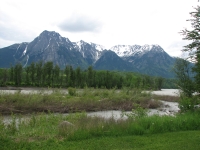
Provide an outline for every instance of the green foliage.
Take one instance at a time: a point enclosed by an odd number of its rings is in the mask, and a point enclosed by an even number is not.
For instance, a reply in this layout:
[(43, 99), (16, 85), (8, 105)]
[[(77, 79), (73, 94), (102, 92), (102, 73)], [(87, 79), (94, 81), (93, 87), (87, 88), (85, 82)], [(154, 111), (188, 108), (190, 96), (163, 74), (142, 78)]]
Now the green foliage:
[(173, 70), (176, 75), (177, 79), (178, 79), (176, 83), (177, 83), (178, 87), (179, 88), (181, 89), (185, 96), (190, 97), (191, 97), (193, 92), (194, 92), (194, 88), (193, 75), (191, 69), (192, 69), (189, 62), (183, 59), (177, 58), (174, 66)]
[(37, 62), (35, 66), (36, 70), (36, 74), (35, 78), (36, 80), (35, 81), (35, 85), (40, 86), (41, 86), (42, 82), (42, 77), (43, 71), (42, 67), (43, 65), (41, 61), (39, 62)]
[(191, 25), (193, 29), (189, 31), (190, 30), (185, 29), (181, 31), (181, 34), (185, 37), (182, 39), (186, 40), (190, 40), (191, 42), (190, 44), (186, 45), (184, 51), (188, 51), (189, 53), (189, 59), (195, 63), (195, 66), (193, 67), (195, 86), (195, 91), (199, 93), (200, 93), (200, 46), (199, 48), (200, 38), (199, 30), (200, 22), (199, 23), (200, 15), (200, 7), (198, 6), (197, 6), (194, 11), (190, 13), (192, 18), (187, 21), (190, 21), (191, 23)]
[(136, 109), (132, 109), (132, 112), (130, 113), (123, 113), (122, 116), (124, 116), (124, 115), (128, 117), (128, 119), (132, 119), (135, 120), (145, 117), (149, 116), (148, 115), (148, 111), (147, 110), (142, 108), (140, 105), (136, 104), (134, 104), (134, 108)]
[(181, 94), (179, 102), (179, 107), (181, 111), (181, 112), (194, 111), (196, 110), (195, 105), (198, 105), (199, 104), (199, 100), (198, 96), (196, 96), (188, 97), (183, 94)]
[[(174, 72), (175, 72), (178, 79), (178, 83), (179, 87), (182, 91), (181, 99), (179, 103), (180, 109), (184, 112), (189, 110), (192, 111), (194, 110), (194, 106), (197, 100), (196, 100), (198, 96), (194, 96), (193, 93), (195, 92), (200, 93), (200, 50), (199, 46), (200, 40), (199, 28), (200, 24), (199, 20), (200, 18), (200, 7), (198, 6), (197, 6), (194, 11), (190, 13), (192, 17), (192, 19), (187, 20), (192, 22), (191, 23), (193, 29), (190, 31), (186, 29), (182, 30), (181, 33), (184, 37), (183, 39), (185, 40), (189, 40), (193, 41), (189, 44), (185, 46), (183, 51), (185, 51), (189, 52), (189, 60), (194, 62), (194, 67), (191, 66), (188, 61), (181, 59), (177, 59), (177, 60), (174, 67)], [(192, 75), (191, 71), (192, 72), (194, 73)]]
[(71, 96), (75, 96), (76, 94), (76, 89), (71, 87), (69, 87), (68, 90), (69, 95)]
[(17, 63), (14, 68), (14, 81), (16, 86), (20, 86), (22, 82), (22, 65), (19, 63)]
[(8, 81), (9, 81), (9, 74), (8, 69), (1, 69), (0, 67), (0, 86), (6, 86)]
[(191, 98), (187, 97), (182, 97), (179, 102), (179, 107), (182, 112), (188, 111), (189, 110), (193, 110), (194, 108), (193, 98), (189, 97)]

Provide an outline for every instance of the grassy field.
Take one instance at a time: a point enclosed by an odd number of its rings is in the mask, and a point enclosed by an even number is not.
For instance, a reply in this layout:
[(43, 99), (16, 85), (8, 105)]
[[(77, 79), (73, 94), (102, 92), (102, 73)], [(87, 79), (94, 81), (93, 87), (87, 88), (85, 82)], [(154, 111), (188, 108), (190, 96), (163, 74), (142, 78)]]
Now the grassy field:
[(50, 139), (45, 141), (39, 142), (15, 142), (11, 140), (5, 139), (0, 139), (0, 149), (4, 150), (27, 149), (53, 150), (57, 149), (58, 150), (67, 150), (65, 149), (74, 150), (80, 149), (85, 150), (83, 149), (92, 150), (105, 150), (112, 149), (121, 150), (126, 149), (141, 150), (150, 150), (154, 149), (161, 150), (199, 150), (200, 146), (200, 131), (186, 131), (182, 132), (173, 132), (169, 133), (157, 134), (137, 136), (131, 136), (103, 137), (98, 137), (90, 139), (84, 140), (72, 141), (68, 141), (64, 139), (60, 141), (56, 139)]

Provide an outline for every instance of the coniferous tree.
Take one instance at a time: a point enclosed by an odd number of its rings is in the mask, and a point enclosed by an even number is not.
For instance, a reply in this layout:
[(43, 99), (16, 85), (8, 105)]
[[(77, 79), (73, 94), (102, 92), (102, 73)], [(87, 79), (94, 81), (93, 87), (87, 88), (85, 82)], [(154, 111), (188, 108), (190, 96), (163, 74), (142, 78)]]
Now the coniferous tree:
[(33, 61), (30, 66), (28, 67), (30, 67), (30, 71), (31, 83), (32, 85), (35, 84), (35, 74), (36, 70), (35, 63)]
[(6, 86), (7, 84), (8, 79), (9, 75), (8, 76), (9, 72), (8, 74), (8, 69), (0, 69), (0, 86)]
[(63, 86), (63, 82), (64, 78), (63, 79), (64, 73), (64, 71), (62, 69), (60, 72), (59, 85), (61, 88)]
[(11, 65), (10, 70), (10, 81), (13, 82), (14, 82), (14, 69), (13, 65)]
[(68, 64), (65, 68), (64, 72), (65, 74), (65, 84), (67, 88), (70, 84), (70, 66)]
[(75, 71), (74, 71), (72, 66), (70, 66), (69, 70), (70, 68), (70, 86), (73, 87), (75, 86), (75, 78), (76, 80), (75, 75)]
[(80, 67), (77, 67), (75, 71), (76, 77), (75, 81), (76, 81), (75, 85), (76, 87), (80, 87), (81, 83), (81, 71)]
[(35, 66), (36, 70), (36, 84), (37, 86), (41, 86), (42, 82), (42, 72), (43, 74), (42, 70), (43, 71), (42, 67), (43, 69), (43, 65), (42, 61), (38, 62), (37, 62)]
[(30, 66), (27, 66), (25, 69), (26, 74), (25, 77), (25, 81), (26, 85), (29, 85), (30, 83)]
[(60, 67), (57, 65), (55, 65), (53, 69), (52, 82), (52, 83), (54, 87), (56, 83), (58, 85), (59, 84), (60, 72)]
[(89, 66), (87, 71), (88, 77), (87, 75), (88, 80), (87, 84), (88, 82), (88, 87), (91, 87), (93, 84), (93, 67), (91, 66)]
[(51, 86), (52, 82), (53, 66), (53, 62), (46, 62), (45, 66), (45, 70), (47, 74), (47, 85), (50, 86)]
[(14, 78), (15, 84), (16, 86), (20, 86), (22, 81), (22, 67), (21, 63), (17, 63), (14, 68)]

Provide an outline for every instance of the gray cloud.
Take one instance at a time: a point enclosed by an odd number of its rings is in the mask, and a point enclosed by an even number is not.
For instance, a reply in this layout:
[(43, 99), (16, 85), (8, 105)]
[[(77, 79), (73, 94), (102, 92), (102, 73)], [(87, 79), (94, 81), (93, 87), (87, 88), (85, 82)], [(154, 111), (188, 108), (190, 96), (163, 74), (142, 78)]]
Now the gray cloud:
[(97, 32), (101, 30), (102, 24), (102, 23), (97, 20), (86, 16), (80, 15), (76, 15), (72, 17), (67, 19), (58, 25), (59, 28), (64, 31), (73, 32)]

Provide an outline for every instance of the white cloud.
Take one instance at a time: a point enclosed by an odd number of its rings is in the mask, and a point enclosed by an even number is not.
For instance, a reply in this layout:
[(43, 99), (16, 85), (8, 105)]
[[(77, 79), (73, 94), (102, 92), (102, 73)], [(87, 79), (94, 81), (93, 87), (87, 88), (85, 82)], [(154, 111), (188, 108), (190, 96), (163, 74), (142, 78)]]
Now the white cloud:
[[(108, 48), (117, 44), (129, 44), (131, 45), (138, 44), (142, 45), (147, 44), (158, 44), (171, 55), (177, 56), (181, 54), (180, 50), (185, 43), (186, 42), (182, 42), (182, 37), (178, 32), (185, 27), (190, 29), (190, 23), (185, 21), (190, 17), (189, 13), (193, 10), (192, 6), (196, 6), (198, 4), (197, 0), (166, 0), (168, 1), (160, 0), (72, 0), (28, 0), (1, 0), (0, 11), (0, 36), (1, 42), (0, 47), (8, 46), (12, 42), (30, 42), (44, 30), (47, 30), (59, 32), (62, 36), (67, 37), (72, 41), (82, 40), (99, 44), (104, 45)], [(180, 43), (177, 45), (173, 43)]]

